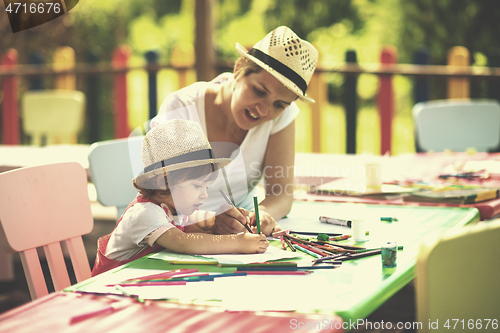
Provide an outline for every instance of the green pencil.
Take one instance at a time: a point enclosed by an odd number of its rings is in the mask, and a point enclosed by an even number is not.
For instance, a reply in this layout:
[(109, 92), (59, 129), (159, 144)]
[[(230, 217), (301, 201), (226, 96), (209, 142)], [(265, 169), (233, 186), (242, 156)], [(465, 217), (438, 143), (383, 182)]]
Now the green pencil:
[(258, 203), (257, 196), (254, 196), (254, 206), (256, 218), (257, 233), (259, 234), (261, 233), (260, 222), (259, 216)]

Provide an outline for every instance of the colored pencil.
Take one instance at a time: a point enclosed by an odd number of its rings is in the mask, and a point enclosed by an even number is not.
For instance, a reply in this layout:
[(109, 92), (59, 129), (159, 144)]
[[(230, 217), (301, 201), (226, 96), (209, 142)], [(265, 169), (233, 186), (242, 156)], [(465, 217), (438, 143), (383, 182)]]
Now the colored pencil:
[(350, 254), (342, 257), (338, 257), (337, 260), (339, 260), (343, 261), (356, 259), (365, 257), (370, 256), (381, 254), (381, 250), (379, 249), (380, 250), (375, 250), (363, 252), (362, 253)]
[(236, 267), (237, 271), (247, 271), (245, 272), (252, 271), (294, 271), (298, 269), (298, 267), (296, 266), (275, 266), (265, 267), (261, 266), (251, 267), (247, 267), (241, 266), (243, 267)]
[(296, 262), (282, 261), (272, 261), (268, 262), (257, 263), (243, 264), (220, 264), (217, 266), (222, 267), (271, 267), (275, 266), (278, 267), (289, 266), (296, 267), (297, 263)]
[(123, 287), (119, 285), (115, 285), (115, 289), (116, 289), (122, 293), (123, 295), (134, 298), (136, 300), (141, 303), (144, 303), (145, 301), (145, 300), (136, 295), (133, 295), (126, 291)]
[[(337, 266), (340, 266), (342, 262), (340, 261), (338, 262), (332, 262), (332, 265), (314, 266), (304, 266), (299, 268), (302, 269), (311, 270), (320, 269), (334, 269), (339, 267)], [(329, 262), (328, 264), (330, 264)]]
[(285, 237), (283, 237), (283, 239), (290, 249), (294, 252), (296, 252), (296, 250), (290, 242), (290, 240), (289, 240)]
[(320, 258), (323, 256), (320, 256), (320, 255), (310, 251), (296, 244), (293, 244), (294, 247), (300, 251), (301, 251), (312, 256), (316, 258)]
[(246, 271), (247, 275), (306, 275), (311, 273), (311, 271), (307, 271), (305, 270), (301, 271), (295, 270), (297, 271)]
[(292, 243), (300, 246), (306, 249), (323, 257), (330, 255), (323, 252), (318, 250), (313, 247), (303, 244), (298, 243), (293, 241), (291, 241)]
[(258, 201), (257, 196), (254, 196), (254, 205), (256, 220), (257, 229), (257, 233), (260, 234), (261, 232), (260, 221), (259, 216)]
[(286, 250), (286, 246), (284, 241), (284, 237), (282, 236), (280, 236), (280, 240), (282, 245), (283, 250)]
[(136, 286), (158, 286), (179, 285), (186, 285), (188, 281), (142, 281), (118, 284), (118, 285), (123, 287)]
[(340, 236), (343, 234), (341, 233), (333, 233), (319, 232), (314, 232), (296, 231), (290, 231), (288, 232), (294, 234), (309, 235), (316, 236), (320, 233), (325, 234), (329, 236)]
[(134, 278), (131, 278), (124, 281), (128, 281), (143, 280), (160, 279), (166, 279), (176, 275), (183, 274), (195, 273), (199, 270), (195, 268), (190, 269), (182, 268), (184, 269), (180, 269), (157, 274), (148, 275)]

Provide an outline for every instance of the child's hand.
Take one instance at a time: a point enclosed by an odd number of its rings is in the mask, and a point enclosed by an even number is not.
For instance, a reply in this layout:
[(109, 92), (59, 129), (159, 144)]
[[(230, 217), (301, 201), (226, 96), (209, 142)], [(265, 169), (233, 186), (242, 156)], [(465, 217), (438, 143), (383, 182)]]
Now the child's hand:
[(236, 208), (231, 205), (223, 204), (216, 213), (215, 220), (214, 232), (217, 234), (235, 234), (246, 231), (244, 224), (246, 223), (250, 224), (250, 220), (249, 217), (250, 213), (248, 210), (241, 208)]
[[(272, 232), (281, 230), (281, 227), (278, 225), (273, 217), (265, 211), (259, 210), (259, 216), (261, 232), (262, 233), (267, 236), (270, 236)], [(256, 233), (257, 233), (256, 222), (255, 212), (251, 212), (250, 215), (250, 219), (252, 227), (252, 229)]]
[(243, 232), (236, 235), (239, 246), (239, 253), (264, 253), (269, 245), (265, 235), (261, 234), (251, 234), (247, 232)]

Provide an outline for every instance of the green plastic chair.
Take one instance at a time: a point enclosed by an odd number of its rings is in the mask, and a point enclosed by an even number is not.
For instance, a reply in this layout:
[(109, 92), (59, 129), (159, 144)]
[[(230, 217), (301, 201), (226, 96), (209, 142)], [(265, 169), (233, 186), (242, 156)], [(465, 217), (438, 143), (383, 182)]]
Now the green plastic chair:
[[(479, 332), (492, 331), (497, 332), (500, 327), (500, 289), (498, 284), (500, 280), (500, 220), (484, 221), (476, 225), (451, 230), (445, 233), (438, 239), (430, 240), (422, 245), (418, 255), (416, 269), (416, 295), (417, 321), (422, 322), (422, 329), (418, 332), (433, 332), (454, 331), (473, 331)], [(496, 319), (496, 331), (495, 324), (492, 319)], [(488, 331), (486, 328), (489, 319)]]

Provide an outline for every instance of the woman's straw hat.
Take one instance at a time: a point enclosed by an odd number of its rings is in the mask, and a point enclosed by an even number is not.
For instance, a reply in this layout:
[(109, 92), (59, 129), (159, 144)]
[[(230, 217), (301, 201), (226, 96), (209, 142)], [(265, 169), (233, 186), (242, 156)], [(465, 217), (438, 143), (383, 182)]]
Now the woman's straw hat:
[(278, 79), (283, 84), (299, 96), (299, 98), (307, 102), (313, 102), (315, 101), (306, 95), (306, 90), (315, 69), (318, 59), (318, 51), (308, 42), (299, 38), (292, 30), (285, 26), (281, 26), (272, 31), (260, 41), (256, 43), (252, 49), (248, 51), (240, 44), (236, 42), (236, 49), (240, 55), (256, 63)]
[(199, 124), (193, 121), (181, 119), (175, 119), (158, 125), (152, 128), (146, 135), (143, 141), (142, 148), (142, 163), (145, 170), (133, 180), (139, 186), (145, 188), (150, 188), (152, 182), (147, 181), (160, 175), (164, 175), (170, 171), (214, 163), (220, 168), (224, 167), (230, 163), (232, 159), (226, 158), (215, 158), (211, 146)]

